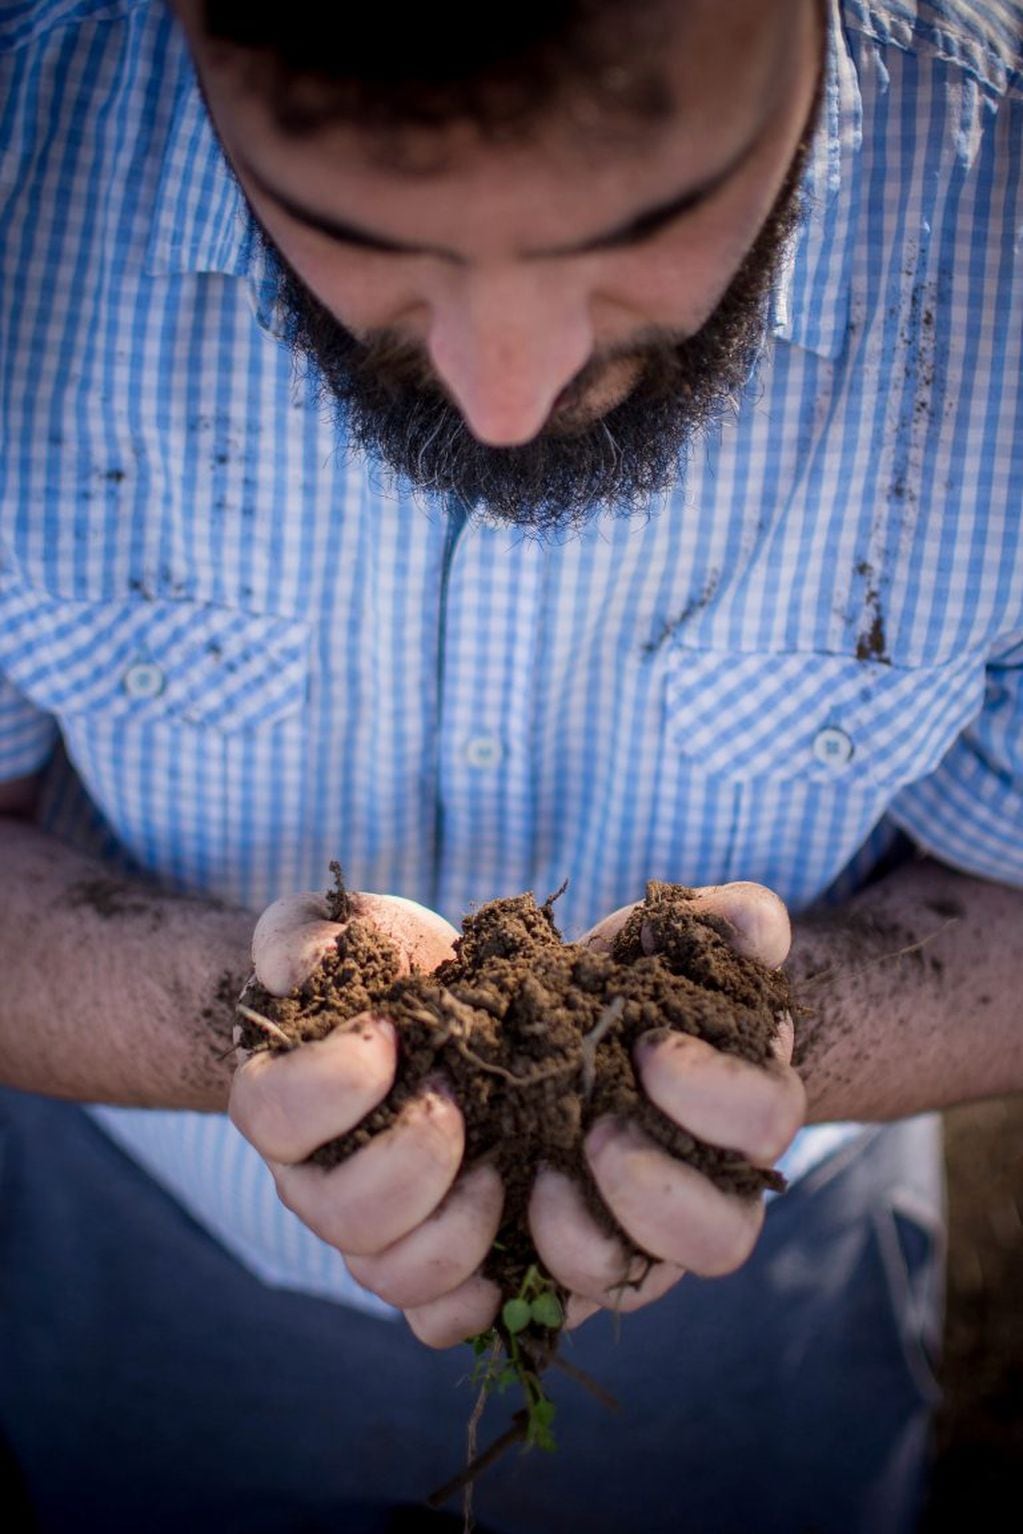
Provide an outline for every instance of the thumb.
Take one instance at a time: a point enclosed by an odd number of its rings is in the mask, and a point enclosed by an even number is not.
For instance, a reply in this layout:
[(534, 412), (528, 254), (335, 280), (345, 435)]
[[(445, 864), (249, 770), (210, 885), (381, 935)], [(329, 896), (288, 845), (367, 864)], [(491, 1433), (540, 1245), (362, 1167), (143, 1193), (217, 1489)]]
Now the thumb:
[[(699, 887), (693, 891), (692, 901), (705, 911), (720, 917), (731, 929), (729, 938), (736, 951), (771, 968), (779, 967), (787, 956), (791, 941), (791, 928), (787, 910), (780, 898), (766, 886), (748, 881), (738, 881), (727, 884)], [(642, 903), (638, 902), (619, 908), (601, 920), (580, 939), (581, 943), (608, 954), (618, 933)], [(643, 942), (646, 951), (653, 951), (644, 935)]]
[(343, 926), (329, 920), (326, 896), (316, 891), (303, 891), (280, 898), (267, 907), (256, 923), (252, 940), (252, 959), (257, 980), (274, 995), (286, 996), (310, 976), (334, 946)]
[[(262, 913), (255, 927), (252, 942), (252, 958), (257, 979), (274, 995), (285, 996), (302, 984), (332, 951), (346, 924), (329, 920), (327, 898), (317, 891), (305, 891), (279, 898)], [(353, 917), (373, 926), (397, 946), (402, 974), (414, 969), (428, 973), (453, 956), (453, 944), (459, 933), (437, 913), (403, 897), (350, 891)]]
[(754, 959), (770, 968), (778, 968), (787, 957), (791, 942), (791, 927), (787, 908), (778, 895), (766, 886), (748, 881), (737, 881), (732, 883), (701, 887), (694, 890), (693, 903), (702, 911), (720, 917), (730, 927), (729, 940), (736, 951), (745, 957)]

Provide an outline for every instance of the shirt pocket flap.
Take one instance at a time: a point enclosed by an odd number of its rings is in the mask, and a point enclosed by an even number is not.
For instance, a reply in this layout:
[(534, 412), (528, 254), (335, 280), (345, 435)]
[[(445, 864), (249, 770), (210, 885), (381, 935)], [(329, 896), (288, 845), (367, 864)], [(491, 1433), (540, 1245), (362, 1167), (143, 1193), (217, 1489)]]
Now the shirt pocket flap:
[(667, 729), (676, 747), (708, 771), (738, 777), (855, 783), (890, 786), (916, 780), (934, 771), (961, 731), (983, 707), (985, 664), (976, 654), (936, 666), (902, 667), (845, 656), (810, 653), (751, 654), (681, 649), (672, 660), (666, 687)]
[(1, 589), (3, 627), (0, 642), (0, 667), (21, 692), (49, 713), (69, 718), (98, 712), (109, 718), (171, 719), (226, 731), (274, 722), (298, 709), (304, 702), (307, 676), (308, 629), (302, 621), (183, 601), (78, 602), (56, 598), (24, 586), (8, 584)]

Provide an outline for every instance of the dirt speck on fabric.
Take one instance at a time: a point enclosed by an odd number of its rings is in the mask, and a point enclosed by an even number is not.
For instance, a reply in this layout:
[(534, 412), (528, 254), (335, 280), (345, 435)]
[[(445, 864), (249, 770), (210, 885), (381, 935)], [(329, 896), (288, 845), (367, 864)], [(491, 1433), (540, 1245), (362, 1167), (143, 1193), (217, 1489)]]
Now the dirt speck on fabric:
[(863, 597), (864, 615), (855, 650), (856, 658), (861, 661), (872, 661), (888, 665), (892, 664), (888, 652), (879, 588), (875, 580), (872, 566), (865, 560), (856, 566), (857, 574), (865, 580), (866, 586)]
[(720, 580), (720, 572), (714, 568), (709, 574), (700, 593), (691, 599), (677, 615), (665, 621), (657, 634), (643, 645), (642, 654), (646, 657), (653, 656), (674, 636), (681, 632), (690, 621), (694, 617), (712, 602), (717, 591)]

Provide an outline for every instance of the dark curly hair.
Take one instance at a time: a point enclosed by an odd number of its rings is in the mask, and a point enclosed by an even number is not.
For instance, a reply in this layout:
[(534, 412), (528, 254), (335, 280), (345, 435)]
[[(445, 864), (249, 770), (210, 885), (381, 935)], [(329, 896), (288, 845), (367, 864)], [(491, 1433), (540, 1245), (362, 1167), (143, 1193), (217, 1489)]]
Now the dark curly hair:
[(388, 132), (409, 128), (437, 128), (461, 119), (491, 138), (522, 138), (550, 107), (570, 101), (580, 121), (596, 127), (659, 120), (672, 106), (657, 62), (672, 10), (671, 0), (526, 0), (478, 9), (450, 3), (332, 6), (322, 0), (291, 0), (286, 4), (247, 4), (242, 0), (203, 0), (205, 31), (212, 41), (241, 59), (247, 85), (268, 99), (280, 128), (298, 136), (337, 121)]

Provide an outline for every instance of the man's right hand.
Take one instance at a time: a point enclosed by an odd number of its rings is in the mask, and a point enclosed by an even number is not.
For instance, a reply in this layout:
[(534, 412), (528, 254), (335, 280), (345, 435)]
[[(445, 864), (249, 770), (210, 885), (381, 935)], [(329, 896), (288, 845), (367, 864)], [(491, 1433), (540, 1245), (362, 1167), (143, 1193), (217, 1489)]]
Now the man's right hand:
[[(288, 1053), (255, 1053), (236, 1071), (228, 1107), (232, 1121), (268, 1162), (280, 1197), (319, 1237), (342, 1253), (355, 1280), (404, 1311), (414, 1332), (431, 1345), (445, 1346), (491, 1325), (499, 1299), (498, 1287), (477, 1272), (497, 1233), (504, 1196), (501, 1181), (494, 1167), (479, 1167), (458, 1178), (464, 1147), (464, 1119), (442, 1080), (433, 1082), (403, 1110), (395, 1124), (339, 1166), (329, 1170), (303, 1163), (317, 1147), (353, 1128), (386, 1097), (393, 1083), (397, 1056), (394, 1026), (385, 1018), (366, 1013), (354, 1025)], [(252, 937), (255, 977), (273, 994), (286, 995), (303, 982), (333, 947), (343, 925), (329, 921), (325, 897), (311, 891), (281, 899), (264, 912)], [(451, 956), (455, 930), (434, 912), (400, 897), (354, 894), (354, 912), (396, 942), (406, 967), (429, 972)]]

